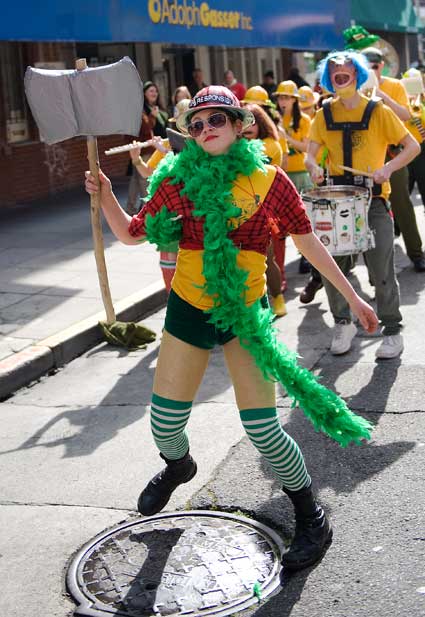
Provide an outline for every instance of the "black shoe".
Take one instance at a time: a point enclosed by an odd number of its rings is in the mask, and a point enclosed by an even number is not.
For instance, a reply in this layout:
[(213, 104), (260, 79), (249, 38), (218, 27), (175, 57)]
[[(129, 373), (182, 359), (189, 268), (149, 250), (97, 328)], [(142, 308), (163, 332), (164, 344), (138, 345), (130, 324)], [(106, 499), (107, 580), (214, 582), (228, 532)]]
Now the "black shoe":
[(298, 269), (300, 274), (306, 274), (311, 272), (311, 265), (308, 261), (304, 256), (301, 256)]
[(425, 272), (425, 257), (420, 257), (422, 258), (418, 258), (411, 261), (413, 261), (414, 268), (416, 272)]
[(289, 549), (282, 557), (282, 565), (289, 570), (299, 570), (314, 564), (326, 551), (332, 540), (333, 533), (329, 522), (324, 511), (317, 503), (314, 498), (310, 487), (294, 492), (283, 489), (285, 493), (289, 496), (294, 505), (296, 518), (296, 526), (294, 538)]
[(323, 284), (321, 280), (319, 281), (315, 279), (311, 278), (305, 287), (300, 294), (299, 298), (302, 303), (307, 304), (312, 302), (318, 290), (322, 288)]
[(171, 460), (160, 454), (161, 458), (166, 461), (167, 466), (150, 481), (139, 497), (137, 505), (137, 509), (142, 515), (149, 516), (156, 514), (162, 510), (168, 502), (174, 490), (181, 484), (189, 482), (197, 473), (197, 466), (195, 462), (188, 451), (185, 456), (176, 460)]

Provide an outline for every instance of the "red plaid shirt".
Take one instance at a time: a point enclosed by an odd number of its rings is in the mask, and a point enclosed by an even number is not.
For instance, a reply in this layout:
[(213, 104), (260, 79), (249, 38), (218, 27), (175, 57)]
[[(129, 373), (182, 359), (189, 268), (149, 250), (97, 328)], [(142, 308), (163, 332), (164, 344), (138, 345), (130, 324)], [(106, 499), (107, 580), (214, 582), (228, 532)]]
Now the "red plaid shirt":
[[(264, 200), (261, 207), (246, 221), (237, 228), (229, 232), (229, 236), (237, 247), (243, 250), (254, 251), (265, 255), (270, 241), (270, 217), (275, 220), (282, 238), (289, 234), (306, 234), (312, 231), (311, 225), (306, 213), (304, 205), (293, 183), (280, 168), (276, 168), (276, 175)], [(194, 206), (186, 195), (180, 195), (183, 183), (172, 185), (167, 178), (160, 185), (153, 196), (136, 216), (132, 218), (129, 228), (130, 234), (134, 237), (140, 237), (145, 235), (145, 218), (147, 214), (156, 215), (163, 206), (176, 215), (182, 215), (182, 235), (179, 245), (181, 249), (203, 250), (203, 217), (194, 217), (192, 213)]]

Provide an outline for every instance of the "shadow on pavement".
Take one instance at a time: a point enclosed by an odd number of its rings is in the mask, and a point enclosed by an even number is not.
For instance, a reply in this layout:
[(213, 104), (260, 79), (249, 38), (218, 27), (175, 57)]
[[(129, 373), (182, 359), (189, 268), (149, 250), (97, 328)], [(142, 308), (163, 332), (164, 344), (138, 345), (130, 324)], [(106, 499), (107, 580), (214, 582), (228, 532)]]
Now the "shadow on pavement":
[[(9, 452), (29, 449), (37, 447), (50, 448), (62, 446), (66, 449), (62, 458), (89, 456), (103, 444), (111, 440), (124, 428), (138, 421), (148, 410), (148, 404), (138, 403), (137, 399), (129, 401), (129, 395), (140, 382), (140, 376), (143, 372), (143, 381), (149, 384), (149, 393), (152, 389), (153, 370), (152, 364), (157, 357), (158, 347), (146, 354), (142, 360), (120, 379), (103, 400), (98, 405), (67, 410), (56, 415), (18, 448), (14, 450), (0, 452), (0, 455)], [(78, 427), (79, 432), (69, 437), (43, 442), (44, 436), (56, 425), (65, 420), (69, 427)]]

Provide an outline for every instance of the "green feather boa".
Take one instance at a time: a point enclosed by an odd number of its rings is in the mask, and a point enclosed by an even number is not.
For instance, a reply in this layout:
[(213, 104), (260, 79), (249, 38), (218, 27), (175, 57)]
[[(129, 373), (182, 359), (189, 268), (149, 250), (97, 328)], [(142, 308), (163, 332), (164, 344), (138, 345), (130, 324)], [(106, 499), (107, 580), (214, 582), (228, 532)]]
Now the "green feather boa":
[[(276, 331), (272, 326), (272, 311), (261, 308), (260, 299), (248, 307), (244, 300), (248, 273), (238, 267), (236, 259), (239, 250), (227, 235), (232, 228), (228, 220), (240, 214), (240, 209), (234, 205), (231, 191), (233, 183), (238, 174), (249, 175), (256, 169), (264, 169), (264, 156), (261, 141), (241, 139), (232, 146), (226, 155), (210, 156), (192, 141), (188, 141), (184, 150), (177, 156), (167, 155), (151, 178), (148, 195), (148, 200), (163, 180), (169, 177), (172, 184), (184, 182), (182, 191), (194, 204), (193, 216), (204, 218), (204, 243), (203, 272), (206, 281), (205, 290), (214, 300), (210, 322), (220, 329), (231, 329), (238, 337), (242, 346), (248, 350), (267, 379), (281, 382), (292, 400), (292, 407), (299, 405), (313, 424), (314, 428), (322, 431), (345, 447), (351, 442), (360, 443), (361, 439), (369, 439), (372, 426), (367, 420), (352, 413), (340, 397), (319, 383), (311, 372), (297, 364), (297, 355), (276, 339)], [(181, 223), (164, 207), (157, 216), (147, 216), (146, 227), (148, 241), (162, 243), (176, 239), (181, 232)]]

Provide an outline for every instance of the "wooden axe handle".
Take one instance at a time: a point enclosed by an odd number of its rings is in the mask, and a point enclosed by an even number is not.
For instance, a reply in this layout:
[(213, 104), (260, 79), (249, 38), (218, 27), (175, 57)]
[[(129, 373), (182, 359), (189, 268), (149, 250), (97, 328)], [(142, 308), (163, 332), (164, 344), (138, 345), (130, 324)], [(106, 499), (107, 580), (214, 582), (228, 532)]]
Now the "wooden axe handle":
[[(106, 314), (106, 323), (109, 325), (116, 321), (116, 316), (112, 301), (107, 272), (105, 258), (103, 237), (101, 219), (100, 196), (100, 192), (90, 195), (92, 232), (94, 245), (94, 250), (99, 282), (103, 302)], [(100, 188), (99, 173), (99, 162), (96, 136), (87, 136), (87, 146), (89, 166), (90, 172), (94, 177), (99, 188)], [(87, 64), (85, 59), (77, 59), (75, 65), (77, 70), (83, 70), (87, 68)]]
[[(116, 317), (113, 305), (109, 284), (105, 258), (101, 218), (100, 197), (100, 192), (90, 195), (91, 215), (91, 220), (95, 257), (101, 294), (106, 314), (106, 323), (109, 325), (116, 321)], [(87, 144), (89, 167), (91, 173), (95, 178), (98, 185), (100, 185), (99, 176), (99, 163), (98, 156), (97, 139), (92, 136), (87, 136)]]

